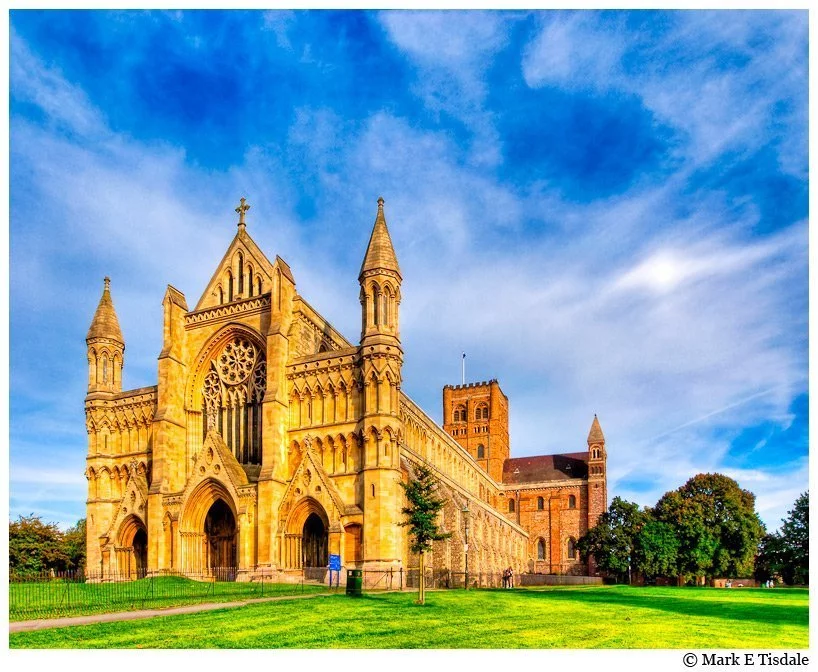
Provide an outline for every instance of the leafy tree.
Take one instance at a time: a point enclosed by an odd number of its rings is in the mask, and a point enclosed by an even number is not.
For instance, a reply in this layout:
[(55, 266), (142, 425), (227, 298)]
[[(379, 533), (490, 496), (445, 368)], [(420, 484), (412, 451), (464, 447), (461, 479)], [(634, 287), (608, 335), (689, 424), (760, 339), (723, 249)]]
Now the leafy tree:
[(20, 516), (17, 521), (9, 522), (9, 571), (21, 574), (34, 574), (50, 570), (64, 570), (68, 563), (69, 559), (63, 546), (62, 534), (55, 523), (44, 523), (39, 516), (32, 514), (28, 516)]
[(646, 577), (671, 576), (677, 574), (677, 567), (679, 551), (679, 542), (672, 527), (666, 523), (652, 519), (646, 511), (646, 521), (636, 536), (634, 542), (634, 567)]
[(755, 510), (755, 497), (751, 492), (741, 489), (734, 480), (721, 474), (699, 474), (690, 479), (680, 489), (664, 494), (653, 511), (654, 518), (672, 527), (679, 542), (678, 572), (686, 577), (701, 576), (747, 576), (751, 574), (758, 543), (764, 533), (764, 527)]
[(67, 565), (68, 569), (77, 570), (84, 569), (86, 557), (86, 519), (84, 518), (78, 521), (76, 525), (68, 529), (63, 535), (63, 549), (68, 558)]
[(809, 564), (809, 542), (808, 535), (809, 501), (807, 492), (799, 496), (778, 533), (767, 535), (762, 539), (755, 561), (755, 575), (760, 581), (779, 576), (788, 584), (799, 583), (808, 584)]
[(784, 566), (784, 547), (782, 537), (778, 534), (767, 534), (759, 541), (758, 551), (755, 561), (755, 569), (754, 574), (756, 579), (762, 582), (777, 576), (782, 576), (782, 570)]
[(809, 572), (809, 495), (806, 491), (798, 497), (792, 510), (788, 512), (788, 517), (784, 520), (780, 533), (783, 543), (785, 564), (783, 577), (787, 583), (807, 584)]
[(608, 510), (600, 516), (597, 525), (580, 538), (577, 545), (585, 562), (589, 555), (593, 556), (598, 567), (607, 573), (614, 575), (620, 580), (625, 580), (628, 576), (634, 554), (634, 541), (645, 520), (645, 514), (637, 504), (615, 497)]
[(437, 515), (446, 502), (438, 496), (438, 483), (431, 469), (421, 464), (413, 467), (414, 474), (410, 476), (408, 482), (399, 482), (406, 496), (407, 505), (401, 509), (406, 519), (399, 525), (408, 527), (411, 540), (410, 548), (413, 553), (419, 554), (420, 570), (418, 604), (425, 604), (425, 569), (424, 554), (432, 548), (432, 542), (449, 538), (452, 534), (440, 532), (437, 523)]

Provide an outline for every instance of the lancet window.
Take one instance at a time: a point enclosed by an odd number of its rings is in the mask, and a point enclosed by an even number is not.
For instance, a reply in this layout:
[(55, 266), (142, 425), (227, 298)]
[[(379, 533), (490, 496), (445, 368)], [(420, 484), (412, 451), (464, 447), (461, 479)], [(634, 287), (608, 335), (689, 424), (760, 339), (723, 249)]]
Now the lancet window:
[(205, 377), (202, 390), (203, 406), (203, 432), (217, 430), (238, 461), (243, 464), (261, 464), (262, 402), (266, 388), (266, 364), (262, 353), (246, 337), (238, 336), (228, 342), (216, 359), (211, 362), (211, 368)]

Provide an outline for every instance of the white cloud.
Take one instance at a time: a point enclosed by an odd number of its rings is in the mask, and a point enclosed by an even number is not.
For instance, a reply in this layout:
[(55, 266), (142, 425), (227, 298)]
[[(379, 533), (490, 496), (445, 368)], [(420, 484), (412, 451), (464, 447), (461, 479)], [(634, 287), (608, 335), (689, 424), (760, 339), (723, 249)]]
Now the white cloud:
[(526, 47), (522, 62), (523, 77), (528, 85), (533, 88), (549, 85), (569, 86), (583, 88), (587, 85), (603, 88), (619, 74), (621, 58), (625, 50), (625, 42), (621, 35), (609, 30), (602, 31), (597, 14), (588, 12), (554, 14), (544, 24), (540, 34)]
[[(800, 178), (806, 177), (806, 97), (807, 20), (805, 12), (669, 12), (666, 31), (658, 38), (604, 22), (598, 12), (554, 13), (526, 48), (521, 65), (524, 78), (531, 88), (554, 85), (574, 90), (618, 91), (638, 95), (660, 122), (678, 131), (683, 142), (674, 148), (680, 156), (702, 166), (727, 151), (753, 153), (772, 141), (783, 169)], [(776, 118), (787, 122), (779, 133), (772, 120)], [(790, 112), (780, 112), (781, 105), (792, 107)]]
[(62, 128), (86, 136), (107, 132), (102, 114), (91, 105), (83, 91), (63, 78), (59, 71), (45, 67), (31, 52), (25, 42), (11, 30), (11, 49), (10, 68), (11, 90), (13, 98), (38, 105), (54, 124)]

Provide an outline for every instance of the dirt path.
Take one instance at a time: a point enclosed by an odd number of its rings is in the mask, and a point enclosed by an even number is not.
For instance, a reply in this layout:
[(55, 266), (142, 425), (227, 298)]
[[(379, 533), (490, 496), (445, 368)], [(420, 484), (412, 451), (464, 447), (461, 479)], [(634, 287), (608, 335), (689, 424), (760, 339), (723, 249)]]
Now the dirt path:
[(318, 593), (304, 595), (280, 596), (265, 598), (256, 598), (231, 602), (195, 604), (168, 608), (96, 614), (92, 615), (23, 621), (9, 623), (9, 632), (11, 633), (70, 626), (149, 618), (159, 616), (179, 615), (219, 609), (242, 607), (249, 604), (284, 600), (305, 599), (328, 596), (334, 593)]

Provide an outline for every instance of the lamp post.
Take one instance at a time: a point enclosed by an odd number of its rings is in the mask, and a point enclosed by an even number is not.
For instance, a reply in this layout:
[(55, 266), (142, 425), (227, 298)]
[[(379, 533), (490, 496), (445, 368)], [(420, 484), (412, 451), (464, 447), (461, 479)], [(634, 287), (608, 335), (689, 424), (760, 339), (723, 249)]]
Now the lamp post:
[(469, 534), (469, 521), (468, 517), (469, 513), (468, 505), (467, 504), (463, 506), (462, 512), (464, 517), (465, 527), (465, 540), (464, 544), (465, 566), (465, 580), (464, 584), (465, 590), (468, 590), (469, 569), (468, 568), (468, 554), (469, 546), (468, 542)]

